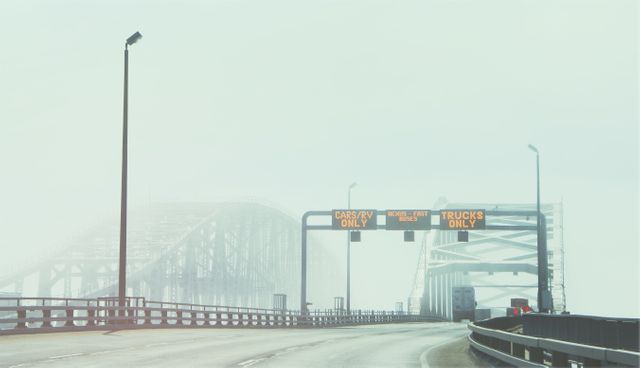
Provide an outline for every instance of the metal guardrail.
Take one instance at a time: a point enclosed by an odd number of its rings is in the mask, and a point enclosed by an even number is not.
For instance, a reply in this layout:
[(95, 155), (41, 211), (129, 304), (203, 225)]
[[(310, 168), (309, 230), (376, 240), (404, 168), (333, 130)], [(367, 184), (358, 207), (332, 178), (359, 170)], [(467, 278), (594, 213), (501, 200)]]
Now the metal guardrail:
[(549, 338), (581, 344), (640, 352), (640, 319), (626, 318), (615, 318), (577, 315), (526, 314), (522, 316), (523, 334), (530, 336)]
[(544, 337), (530, 336), (508, 331), (519, 329), (526, 317), (502, 317), (476, 323), (469, 323), (468, 327), (472, 332), (469, 337), (469, 342), (472, 347), (507, 364), (520, 367), (568, 367), (572, 363), (583, 366), (625, 366), (636, 367), (640, 366), (640, 354), (636, 351), (603, 347), (583, 344)]
[(0, 298), (0, 335), (78, 330), (107, 329), (164, 328), (199, 328), (226, 327), (272, 328), (285, 327), (314, 328), (355, 325), (427, 321), (434, 319), (400, 313), (381, 311), (360, 311), (350, 314), (332, 310), (311, 312), (303, 316), (297, 311), (270, 309), (250, 308), (150, 301), (143, 298), (126, 298), (126, 307), (119, 307), (117, 298), (78, 299), (64, 298)]

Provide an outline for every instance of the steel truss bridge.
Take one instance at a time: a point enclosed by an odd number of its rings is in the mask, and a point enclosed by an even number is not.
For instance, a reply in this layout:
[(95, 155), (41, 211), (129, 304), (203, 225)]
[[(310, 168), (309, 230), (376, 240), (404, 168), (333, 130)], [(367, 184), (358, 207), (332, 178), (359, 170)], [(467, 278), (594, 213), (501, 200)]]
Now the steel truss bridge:
[[(527, 298), (534, 306), (537, 302), (537, 239), (535, 230), (487, 230), (469, 231), (469, 242), (458, 242), (457, 231), (435, 229), (424, 233), (413, 289), (409, 298), (409, 312), (419, 314), (448, 319), (452, 319), (452, 288), (458, 286), (475, 286), (478, 308), (503, 308), (508, 306), (510, 298)], [(554, 310), (565, 311), (563, 226), (562, 221), (562, 204), (542, 204), (541, 211), (546, 216), (549, 275), (549, 285), (553, 298)], [(433, 209), (484, 209), (488, 211), (536, 211), (535, 204), (505, 204), (449, 203), (444, 199), (440, 199)], [(487, 225), (518, 226), (536, 226), (536, 217), (516, 216), (487, 217)]]
[[(293, 301), (299, 297), (300, 242), (300, 226), (297, 220), (277, 209), (254, 203), (177, 203), (155, 205), (130, 213), (129, 220), (127, 266), (127, 294), (171, 302), (263, 308), (271, 308), (274, 293), (286, 294)], [(40, 297), (91, 298), (117, 295), (119, 230), (117, 222), (103, 225), (71, 244), (53, 257), (35, 263), (30, 267), (0, 278), (0, 290), (12, 293), (4, 295), (36, 295)], [(341, 269), (322, 246), (311, 248), (314, 255), (309, 267), (315, 269), (310, 282), (314, 283), (315, 299), (330, 301), (333, 296), (322, 291), (327, 289), (326, 284), (337, 283)]]
[[(130, 213), (128, 245), (127, 294), (170, 302), (262, 308), (271, 308), (274, 293), (286, 294), (293, 306), (300, 297), (299, 279), (301, 226), (297, 220), (277, 209), (254, 203), (177, 203), (156, 205)], [(527, 230), (479, 230), (469, 232), (469, 242), (457, 242), (457, 232), (434, 229), (424, 233), (413, 287), (408, 304), (409, 313), (441, 319), (452, 319), (452, 286), (475, 286), (478, 308), (506, 307), (509, 298), (522, 297), (536, 303), (537, 277), (536, 231)], [(35, 295), (42, 297), (89, 298), (112, 296), (117, 294), (118, 248), (119, 236), (117, 223), (105, 224), (70, 244), (64, 251), (22, 270), (0, 278), (0, 290), (16, 295)], [(564, 254), (562, 238), (562, 204), (546, 204), (541, 207), (547, 221), (550, 286), (556, 310), (565, 310), (564, 283)], [(322, 246), (309, 247), (309, 283), (314, 294), (311, 300), (329, 302), (334, 296), (326, 287), (343, 283), (342, 270)], [(534, 205), (500, 204), (448, 203), (443, 198), (432, 209), (484, 209), (488, 211), (535, 211)], [(536, 217), (488, 217), (486, 225), (535, 225)]]

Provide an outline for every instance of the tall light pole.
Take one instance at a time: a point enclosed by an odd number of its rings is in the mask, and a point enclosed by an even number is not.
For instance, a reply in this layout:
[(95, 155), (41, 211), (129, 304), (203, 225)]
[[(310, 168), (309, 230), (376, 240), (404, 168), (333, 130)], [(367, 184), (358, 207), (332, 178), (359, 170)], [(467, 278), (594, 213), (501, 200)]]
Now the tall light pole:
[(548, 290), (548, 261), (546, 241), (546, 221), (543, 221), (543, 217), (541, 212), (540, 191), (540, 177), (539, 150), (534, 146), (530, 144), (528, 146), (536, 155), (536, 165), (537, 199), (536, 201), (537, 205), (536, 215), (537, 221), (537, 247), (538, 269), (538, 308), (541, 313), (548, 313), (550, 310), (550, 294)]
[(124, 54), (124, 83), (123, 106), (123, 134), (122, 157), (122, 171), (121, 194), (121, 211), (120, 234), (119, 265), (118, 300), (118, 304), (121, 309), (119, 311), (119, 316), (125, 316), (125, 308), (126, 285), (126, 253), (127, 231), (127, 163), (128, 141), (128, 46), (132, 45), (143, 37), (138, 31), (126, 40)]
[[(348, 231), (347, 234), (348, 235), (347, 240), (347, 289), (346, 306), (347, 314), (350, 314), (350, 257), (351, 231)], [(348, 209), (351, 209), (351, 191), (358, 183), (354, 182), (348, 187)]]

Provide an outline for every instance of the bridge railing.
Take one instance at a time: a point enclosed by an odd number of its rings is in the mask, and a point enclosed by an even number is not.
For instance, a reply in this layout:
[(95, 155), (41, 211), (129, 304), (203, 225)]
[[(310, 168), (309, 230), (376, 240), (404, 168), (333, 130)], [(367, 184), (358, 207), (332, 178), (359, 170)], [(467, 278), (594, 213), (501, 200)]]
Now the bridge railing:
[[(469, 324), (469, 328), (472, 332), (469, 337), (470, 346), (509, 365), (521, 367), (568, 367), (572, 363), (583, 366), (625, 366), (636, 367), (640, 365), (640, 355), (637, 344), (634, 349), (624, 349), (598, 346), (562, 340), (551, 333), (545, 337), (541, 336), (545, 328), (538, 326), (532, 327), (532, 324), (549, 317), (555, 318), (559, 317), (570, 318), (570, 316), (560, 316), (538, 315), (534, 314), (520, 317), (502, 317)], [(524, 324), (536, 331), (538, 336), (531, 336), (522, 333)], [(585, 332), (585, 325), (577, 322), (572, 326)], [(553, 330), (559, 331), (560, 322), (558, 318), (555, 326), (546, 325)], [(574, 331), (565, 331), (563, 336), (573, 335)], [(635, 332), (637, 342), (638, 326), (636, 319)], [(630, 331), (624, 330), (624, 335)], [(591, 333), (597, 333), (593, 329)]]
[(113, 297), (90, 299), (56, 298), (13, 298), (1, 297), (0, 302), (0, 335), (7, 334), (96, 329), (170, 328), (242, 327), (265, 328), (290, 327), (310, 328), (333, 327), (349, 325), (410, 322), (433, 320), (419, 316), (387, 311), (359, 310), (349, 314), (336, 310), (314, 311), (302, 315), (297, 311), (288, 310), (238, 307), (152, 301), (148, 301), (144, 298), (132, 297), (126, 298), (124, 307), (118, 306), (118, 299)]

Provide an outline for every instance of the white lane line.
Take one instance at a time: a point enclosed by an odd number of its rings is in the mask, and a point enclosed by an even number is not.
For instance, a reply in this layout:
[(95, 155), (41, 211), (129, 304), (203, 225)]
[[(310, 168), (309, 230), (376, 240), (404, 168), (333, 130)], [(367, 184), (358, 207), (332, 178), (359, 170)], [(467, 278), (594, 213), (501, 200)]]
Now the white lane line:
[(162, 342), (160, 343), (154, 343), (145, 345), (144, 347), (147, 348), (159, 346), (169, 345), (169, 343), (167, 342)]
[(90, 353), (89, 355), (97, 355), (106, 354), (118, 351), (119, 350), (105, 350), (107, 351), (102, 351)]
[(20, 364), (14, 365), (7, 367), (10, 368), (16, 368), (28, 365), (28, 363), (22, 363)]
[(261, 361), (265, 360), (267, 358), (261, 358), (257, 359), (251, 359), (237, 364), (239, 366), (244, 368), (249, 367), (260, 362)]
[(67, 354), (65, 355), (53, 356), (46, 359), (61, 359), (76, 356), (82, 355), (85, 353), (75, 353), (71, 354)]

